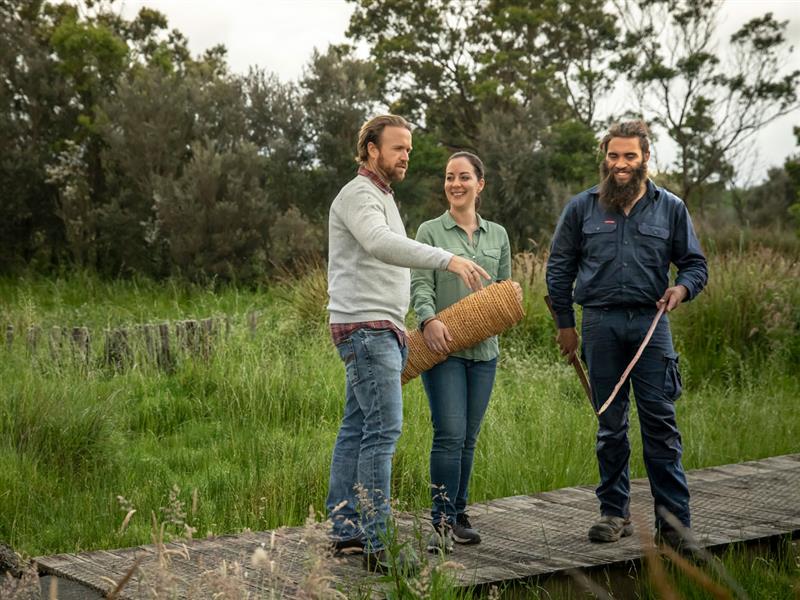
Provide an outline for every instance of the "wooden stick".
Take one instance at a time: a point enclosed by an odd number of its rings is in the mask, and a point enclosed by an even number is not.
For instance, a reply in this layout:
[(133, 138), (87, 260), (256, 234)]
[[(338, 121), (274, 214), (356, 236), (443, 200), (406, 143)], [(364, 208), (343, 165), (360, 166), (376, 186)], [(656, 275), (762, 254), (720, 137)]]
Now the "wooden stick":
[(665, 305), (662, 305), (655, 316), (643, 341), (638, 349), (636, 354), (623, 373), (621, 377), (606, 401), (597, 412), (598, 417), (609, 407), (632, 370), (638, 361), (651, 338), (658, 322), (665, 311)]
[[(573, 355), (569, 362), (574, 368), (579, 378), (583, 388), (590, 402), (592, 402), (592, 397), (590, 385), (578, 355)], [(557, 327), (557, 320), (556, 315), (553, 309), (550, 297), (547, 294), (544, 298), (552, 317)]]

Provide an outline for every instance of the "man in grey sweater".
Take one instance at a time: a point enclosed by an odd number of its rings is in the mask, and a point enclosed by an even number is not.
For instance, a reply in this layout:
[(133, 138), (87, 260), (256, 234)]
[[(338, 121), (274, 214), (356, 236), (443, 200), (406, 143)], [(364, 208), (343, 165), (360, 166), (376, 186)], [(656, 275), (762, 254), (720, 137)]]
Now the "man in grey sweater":
[(410, 300), (410, 268), (447, 270), (458, 275), (475, 291), (489, 275), (478, 265), (444, 250), (419, 243), (407, 237), (390, 185), (403, 179), (407, 171), (412, 138), (409, 124), (401, 116), (381, 115), (365, 123), (359, 132), (357, 161), (360, 165), (357, 176), (344, 186), (331, 205), (329, 217), (329, 252), (328, 285), (331, 335), (346, 369), (346, 398), (343, 417), (333, 452), (327, 506), (332, 523), (333, 547), (340, 552), (363, 552), (366, 569), (387, 572), (391, 563), (402, 568), (415, 568), (413, 557), (401, 556), (390, 561), (385, 548), (390, 508), (390, 483), (392, 459), (402, 426), (401, 374), (407, 357), (407, 341), (404, 323)]

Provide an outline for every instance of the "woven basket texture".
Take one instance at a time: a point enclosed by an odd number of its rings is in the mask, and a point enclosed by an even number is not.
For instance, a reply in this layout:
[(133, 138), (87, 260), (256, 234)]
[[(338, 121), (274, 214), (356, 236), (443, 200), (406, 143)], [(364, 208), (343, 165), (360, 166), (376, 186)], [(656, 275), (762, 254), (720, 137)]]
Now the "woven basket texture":
[[(500, 334), (521, 320), (525, 314), (515, 291), (513, 281), (507, 280), (487, 287), (466, 297), (438, 313), (436, 317), (446, 325), (453, 339), (449, 345), (451, 352), (457, 352), (467, 349), (492, 336)], [(427, 346), (420, 331), (416, 329), (409, 334), (409, 344), (408, 361), (402, 375), (402, 384), (406, 383), (437, 364), (444, 361), (448, 355), (433, 352)]]

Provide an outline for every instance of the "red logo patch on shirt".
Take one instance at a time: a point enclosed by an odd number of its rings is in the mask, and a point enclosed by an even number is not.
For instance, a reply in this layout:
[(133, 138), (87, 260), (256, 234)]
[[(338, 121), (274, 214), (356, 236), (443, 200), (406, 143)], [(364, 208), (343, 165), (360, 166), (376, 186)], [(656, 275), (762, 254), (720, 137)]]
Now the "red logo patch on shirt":
[(607, 224), (614, 224), (617, 223), (613, 220), (605, 220), (604, 223)]

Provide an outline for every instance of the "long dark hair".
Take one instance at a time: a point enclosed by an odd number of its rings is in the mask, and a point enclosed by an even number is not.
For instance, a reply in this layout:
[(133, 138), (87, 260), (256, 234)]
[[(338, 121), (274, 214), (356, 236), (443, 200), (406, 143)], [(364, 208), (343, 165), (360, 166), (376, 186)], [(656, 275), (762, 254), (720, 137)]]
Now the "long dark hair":
[[(476, 155), (470, 152), (464, 151), (459, 151), (451, 155), (448, 159), (446, 164), (449, 164), (453, 159), (464, 158), (472, 165), (477, 181), (484, 179), (485, 168), (481, 159)], [(475, 208), (476, 212), (479, 210), (481, 202), (480, 194), (477, 194), (475, 201)]]

